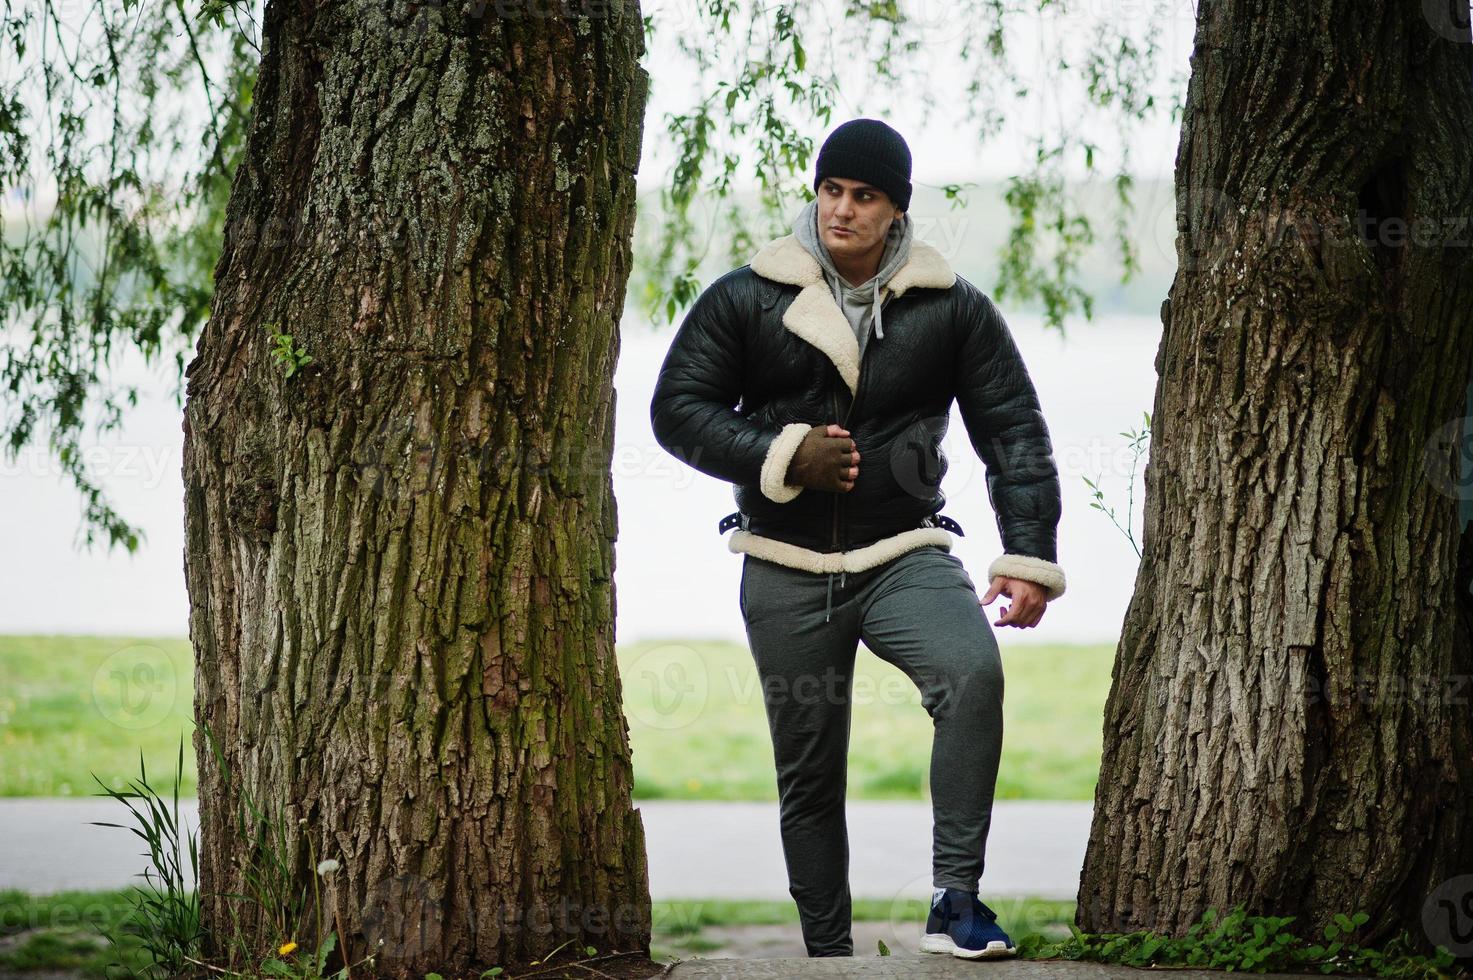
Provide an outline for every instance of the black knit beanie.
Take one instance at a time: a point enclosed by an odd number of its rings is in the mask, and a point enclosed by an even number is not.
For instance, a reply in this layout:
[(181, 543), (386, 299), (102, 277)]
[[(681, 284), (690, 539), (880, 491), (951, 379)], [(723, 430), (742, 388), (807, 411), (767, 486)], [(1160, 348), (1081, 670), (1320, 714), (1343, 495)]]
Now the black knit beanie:
[(880, 120), (857, 117), (840, 125), (825, 140), (817, 157), (813, 187), (816, 193), (824, 177), (837, 177), (861, 181), (884, 190), (899, 210), (908, 210), (911, 193), (911, 154), (905, 140), (898, 132)]

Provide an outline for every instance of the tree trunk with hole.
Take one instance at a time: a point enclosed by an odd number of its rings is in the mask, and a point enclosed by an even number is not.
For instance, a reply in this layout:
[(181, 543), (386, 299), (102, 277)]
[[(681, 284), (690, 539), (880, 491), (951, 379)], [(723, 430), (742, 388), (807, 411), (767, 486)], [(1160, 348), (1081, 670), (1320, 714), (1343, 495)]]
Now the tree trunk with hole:
[(1473, 45), (1452, 4), (1361, 3), (1351, 8), (1284, 0), (1212, 0), (1201, 3), (1176, 171), (1179, 268), (1164, 308), (1145, 500), (1144, 550), (1105, 705), (1103, 757), (1076, 921), (1086, 931), (1152, 930), (1179, 936), (1209, 908), (1299, 917), (1289, 928), (1319, 939), (1334, 913), (1370, 915), (1358, 939), (1376, 943), (1405, 928), (1424, 952), (1451, 934), (1468, 949), (1473, 866), (1473, 646), (1470, 642), (1470, 537), (1459, 525), (1459, 450), (1473, 342)]
[(275, 924), (224, 893), (250, 893), (246, 868), (263, 865), (235, 823), (247, 799), (285, 819), (286, 875), (310, 899), (316, 860), (337, 859), (342, 868), (321, 878), (323, 918), (351, 962), (375, 951), (380, 976), (453, 975), (537, 959), (570, 938), (577, 949), (649, 952), (650, 908), (641, 817), (631, 804), (631, 756), (614, 651), (613, 375), (631, 248), (645, 93), (642, 19), (636, 2), (599, 4), (593, 17), (566, 16), (579, 5), (268, 4), (251, 134), (231, 193), (211, 317), (189, 369), (185, 426), (186, 570), (197, 664), (195, 714), (219, 742), (219, 759), (198, 731), (202, 842), (200, 886), (212, 957), (223, 957), (235, 916), (259, 955), (290, 939), (306, 954), (316, 922)]

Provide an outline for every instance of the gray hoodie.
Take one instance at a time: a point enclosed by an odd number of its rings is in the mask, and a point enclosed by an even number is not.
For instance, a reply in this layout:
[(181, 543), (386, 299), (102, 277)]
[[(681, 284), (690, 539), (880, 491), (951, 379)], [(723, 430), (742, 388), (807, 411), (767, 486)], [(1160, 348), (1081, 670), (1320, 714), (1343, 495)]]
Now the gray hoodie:
[(913, 223), (908, 212), (891, 223), (877, 274), (868, 281), (858, 286), (851, 286), (835, 267), (831, 255), (822, 240), (818, 227), (818, 202), (816, 198), (805, 205), (795, 221), (793, 231), (797, 240), (818, 261), (837, 303), (848, 319), (859, 343), (861, 359), (870, 333), (869, 324), (873, 320), (875, 338), (883, 339), (880, 290), (908, 260), (914, 235)]

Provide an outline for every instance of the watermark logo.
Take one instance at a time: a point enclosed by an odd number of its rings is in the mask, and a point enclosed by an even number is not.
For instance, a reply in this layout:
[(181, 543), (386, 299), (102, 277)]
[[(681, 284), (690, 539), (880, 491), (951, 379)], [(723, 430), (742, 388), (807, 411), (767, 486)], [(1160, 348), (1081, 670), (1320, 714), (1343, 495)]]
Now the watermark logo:
[(1473, 40), (1473, 9), (1467, 0), (1422, 0), (1422, 11), (1425, 19), (1434, 32), (1443, 39), (1466, 44)]
[(1422, 910), (1422, 923), (1424, 931), (1431, 942), (1444, 947), (1456, 956), (1463, 957), (1473, 954), (1473, 874), (1463, 874), (1447, 880), (1440, 885), (1427, 897)]
[(917, 419), (898, 434), (890, 445), (889, 465), (894, 480), (908, 495), (920, 499), (931, 499), (935, 496), (948, 469), (948, 459), (942, 448), (942, 441), (946, 434), (950, 416), (940, 415)]
[(178, 685), (174, 664), (165, 652), (148, 644), (138, 644), (121, 649), (108, 656), (94, 673), (92, 687), (92, 702), (105, 719), (122, 728), (133, 730), (145, 729), (163, 722), (171, 713), (174, 706)]
[(640, 651), (622, 669), (626, 712), (640, 723), (651, 728), (666, 730), (680, 729), (695, 722), (705, 709), (709, 699), (709, 668), (700, 651), (694, 647), (682, 644), (662, 644)]
[(1453, 418), (1437, 428), (1425, 444), (1423, 454), (1423, 468), (1429, 482), (1438, 493), (1454, 499), (1463, 500), (1473, 497), (1473, 424), (1473, 417)]
[(425, 950), (441, 947), (441, 902), (435, 886), (426, 879), (411, 873), (402, 873), (376, 881), (365, 896), (362, 924), (363, 933), (380, 969), (396, 974), (402, 966), (415, 961)]

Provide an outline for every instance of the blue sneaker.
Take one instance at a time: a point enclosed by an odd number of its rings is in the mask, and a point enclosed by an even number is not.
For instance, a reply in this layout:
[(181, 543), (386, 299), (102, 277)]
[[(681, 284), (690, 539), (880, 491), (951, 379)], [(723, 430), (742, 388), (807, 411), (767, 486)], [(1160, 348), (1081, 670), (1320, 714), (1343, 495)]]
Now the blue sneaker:
[(948, 887), (943, 895), (933, 903), (919, 949), (928, 953), (950, 953), (956, 957), (970, 959), (1006, 957), (1016, 955), (1017, 949), (1007, 934), (996, 922), (996, 913), (980, 901), (976, 893)]

